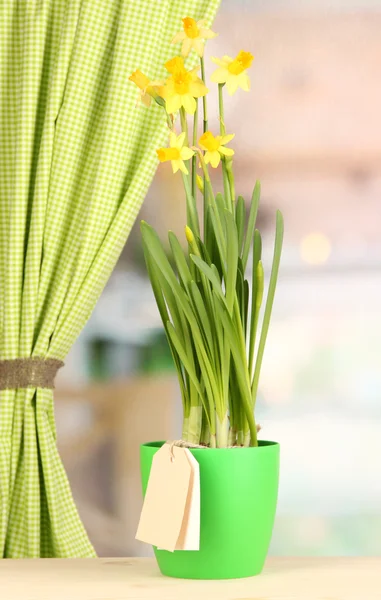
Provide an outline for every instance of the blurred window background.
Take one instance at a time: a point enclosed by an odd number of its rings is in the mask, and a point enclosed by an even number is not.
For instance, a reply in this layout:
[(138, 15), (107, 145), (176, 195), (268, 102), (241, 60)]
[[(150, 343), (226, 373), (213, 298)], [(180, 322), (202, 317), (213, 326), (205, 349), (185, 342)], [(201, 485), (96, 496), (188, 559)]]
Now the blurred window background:
[[(279, 284), (261, 377), (257, 413), (264, 437), (281, 443), (281, 477), (278, 513), (270, 552), (277, 555), (376, 555), (381, 548), (381, 10), (380, 0), (223, 0), (213, 28), (220, 35), (207, 48), (206, 63), (211, 74), (210, 56), (233, 55), (242, 49), (253, 51), (255, 60), (251, 69), (252, 92), (225, 99), (226, 132), (235, 132), (236, 190), (248, 200), (256, 178), (262, 181), (262, 198), (259, 219), (265, 242), (265, 269), (271, 257), (276, 207), (284, 212), (286, 232)], [(181, 430), (181, 401), (174, 370), (144, 266), (139, 228), (137, 222), (114, 273), (86, 327), (68, 357), (57, 386), (56, 407), (59, 446), (83, 520), (100, 555), (147, 555), (150, 549), (134, 540), (140, 505), (139, 442), (179, 437)], [(184, 239), (185, 207), (181, 179), (161, 164), (139, 216), (154, 225), (164, 239), (169, 228)], [(212, 93), (210, 127), (217, 129), (216, 99)]]

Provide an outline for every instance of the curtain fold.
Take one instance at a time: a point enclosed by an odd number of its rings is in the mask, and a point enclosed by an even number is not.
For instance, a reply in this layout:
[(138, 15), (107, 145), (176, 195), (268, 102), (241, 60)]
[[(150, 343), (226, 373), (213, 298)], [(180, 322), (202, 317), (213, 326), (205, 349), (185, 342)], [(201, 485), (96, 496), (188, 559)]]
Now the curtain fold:
[[(30, 356), (63, 359), (86, 322), (119, 256), (152, 178), (157, 164), (155, 149), (165, 143), (166, 129), (164, 115), (158, 107), (136, 108), (136, 89), (127, 78), (138, 67), (153, 79), (164, 77), (163, 63), (178, 51), (168, 43), (181, 26), (181, 18), (188, 15), (211, 23), (220, 0), (6, 0), (0, 6), (0, 359), (11, 359)], [(0, 557), (85, 557), (96, 555), (76, 511), (68, 481), (57, 450), (52, 390), (31, 388), (0, 391)]]

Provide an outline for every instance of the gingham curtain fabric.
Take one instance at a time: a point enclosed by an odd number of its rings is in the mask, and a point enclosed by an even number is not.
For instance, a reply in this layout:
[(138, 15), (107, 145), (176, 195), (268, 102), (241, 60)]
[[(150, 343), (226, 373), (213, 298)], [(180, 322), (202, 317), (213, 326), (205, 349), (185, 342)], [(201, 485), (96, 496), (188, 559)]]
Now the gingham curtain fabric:
[[(220, 0), (6, 0), (0, 3), (0, 359), (38, 356), (63, 359), (88, 318), (122, 249), (154, 173), (157, 163), (155, 149), (165, 143), (166, 129), (163, 112), (155, 104), (149, 109), (136, 107), (137, 90), (127, 78), (137, 67), (154, 79), (164, 76), (163, 63), (177, 52), (168, 43), (181, 26), (181, 17), (189, 15), (211, 23)], [(28, 389), (0, 391), (0, 557), (91, 557), (95, 554), (75, 508), (68, 481), (57, 450), (52, 390)]]

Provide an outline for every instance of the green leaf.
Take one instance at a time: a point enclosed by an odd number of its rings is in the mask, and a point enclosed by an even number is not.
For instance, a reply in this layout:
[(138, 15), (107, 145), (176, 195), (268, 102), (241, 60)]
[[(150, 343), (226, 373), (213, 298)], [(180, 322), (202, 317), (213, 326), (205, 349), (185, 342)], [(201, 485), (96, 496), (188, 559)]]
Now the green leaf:
[(238, 196), (236, 206), (235, 219), (237, 228), (238, 236), (238, 242), (239, 252), (241, 255), (244, 239), (245, 228), (246, 216), (246, 210), (244, 198), (242, 196)]
[(190, 270), (186, 260), (184, 254), (183, 250), (177, 237), (171, 230), (168, 234), (168, 236), (173, 256), (179, 276), (185, 287), (187, 290), (191, 282), (192, 278)]
[[(157, 234), (153, 228), (143, 221), (141, 227), (143, 242), (153, 261), (156, 265), (162, 275), (169, 284), (173, 292), (187, 317), (188, 321), (191, 323), (193, 314), (188, 296), (180, 284), (176, 277), (165, 253), (161, 242)], [(194, 323), (196, 321), (193, 316)]]
[(224, 331), (224, 333), (228, 340), (236, 369), (237, 378), (241, 394), (243, 406), (245, 411), (246, 417), (248, 421), (252, 440), (256, 441), (256, 428), (251, 397), (250, 382), (248, 374), (246, 355), (242, 354), (239, 338), (230, 315), (218, 296), (214, 292), (216, 303), (215, 301), (216, 310), (219, 315)]
[(247, 263), (251, 245), (256, 222), (260, 197), (261, 186), (259, 181), (257, 181), (254, 188), (252, 195), (249, 216), (247, 229), (243, 248), (242, 257), (244, 268), (246, 270)]
[(249, 372), (252, 373), (254, 357), (255, 343), (258, 320), (258, 313), (256, 301), (257, 291), (257, 270), (258, 264), (261, 259), (262, 251), (262, 241), (260, 233), (257, 229), (254, 231), (253, 250), (252, 277), (251, 296), (251, 308), (250, 329), (249, 352)]
[(203, 260), (209, 265), (211, 265), (213, 261), (212, 261), (208, 251), (205, 244), (204, 244), (200, 238), (197, 239), (197, 244), (200, 250), (200, 253)]
[(266, 303), (258, 349), (252, 386), (252, 395), (253, 403), (255, 404), (258, 387), (260, 373), (267, 336), (270, 322), (275, 293), (279, 270), (280, 261), (282, 249), (284, 230), (283, 216), (278, 209), (276, 217), (276, 228), (274, 248), (273, 260)]
[(242, 313), (242, 320), (244, 327), (245, 334), (245, 338), (247, 338), (248, 313), (249, 297), (249, 284), (247, 280), (245, 279), (243, 283), (244, 292), (242, 306), (243, 306)]
[[(221, 272), (225, 278), (226, 272), (225, 266), (226, 254), (226, 233), (224, 233), (217, 209), (213, 205), (210, 209), (210, 220), (212, 224), (220, 260)], [(213, 260), (214, 264), (218, 265), (217, 261)]]
[(192, 281), (190, 285), (190, 290), (195, 309), (195, 311), (199, 317), (200, 329), (203, 331), (205, 340), (207, 342), (209, 349), (209, 353), (212, 359), (214, 352), (214, 348), (213, 337), (210, 323), (210, 319), (206, 311), (205, 306), (205, 301), (202, 296), (196, 282)]
[(184, 408), (189, 402), (189, 398), (181, 363), (177, 352), (168, 333), (167, 327), (167, 323), (169, 319), (169, 316), (162, 289), (149, 253), (143, 245), (145, 259), (148, 275), (150, 279), (152, 288), (167, 337), (172, 356), (174, 361), (178, 376)]
[(199, 393), (202, 398), (202, 393), (199, 380), (197, 376), (195, 371), (194, 366), (189, 360), (187, 353), (183, 346), (179, 337), (172, 323), (169, 320), (167, 323), (167, 329), (169, 337), (178, 354), (181, 361), (198, 393)]
[(227, 273), (227, 277), (225, 282), (226, 288), (225, 292), (226, 294), (226, 301), (230, 314), (233, 314), (233, 309), (235, 294), (236, 283), (238, 263), (238, 239), (236, 225), (233, 215), (227, 210), (225, 210), (225, 217), (227, 237), (227, 263), (226, 267)]
[(197, 267), (207, 278), (211, 283), (217, 294), (225, 301), (225, 299), (222, 288), (220, 280), (215, 265), (210, 266), (198, 256), (191, 254), (190, 257)]
[(224, 230), (224, 213), (227, 208), (224, 198), (224, 197), (220, 192), (216, 194), (215, 199), (218, 212), (219, 218), (223, 227), (223, 232)]

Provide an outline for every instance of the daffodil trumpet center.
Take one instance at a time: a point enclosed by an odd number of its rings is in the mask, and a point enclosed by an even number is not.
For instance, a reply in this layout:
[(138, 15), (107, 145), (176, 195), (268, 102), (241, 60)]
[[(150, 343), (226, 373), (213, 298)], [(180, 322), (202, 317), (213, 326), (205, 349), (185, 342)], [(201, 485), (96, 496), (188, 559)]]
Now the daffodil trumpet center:
[(180, 160), (181, 158), (180, 151), (178, 148), (172, 147), (168, 147), (170, 148), (161, 148), (157, 150), (157, 154), (160, 161), (161, 162), (169, 161), (174, 160)]
[(174, 73), (172, 77), (173, 77), (174, 86), (176, 93), (181, 95), (189, 93), (189, 86), (192, 80), (191, 74), (185, 70), (179, 70)]
[(253, 55), (249, 52), (241, 51), (233, 61), (227, 67), (229, 72), (234, 75), (238, 75), (250, 67), (253, 60)]
[(207, 131), (201, 136), (199, 141), (200, 145), (208, 151), (212, 152), (218, 150), (220, 147), (220, 141), (219, 136), (215, 137), (213, 135), (210, 131)]
[(183, 25), (184, 31), (188, 38), (194, 39), (199, 37), (200, 33), (197, 23), (194, 19), (190, 17), (187, 17), (181, 20), (183, 20)]
[(146, 76), (139, 70), (137, 70), (129, 77), (129, 81), (130, 80), (137, 85), (137, 87), (143, 91), (146, 91), (147, 88), (150, 84), (150, 79)]

